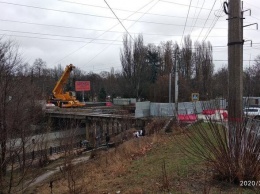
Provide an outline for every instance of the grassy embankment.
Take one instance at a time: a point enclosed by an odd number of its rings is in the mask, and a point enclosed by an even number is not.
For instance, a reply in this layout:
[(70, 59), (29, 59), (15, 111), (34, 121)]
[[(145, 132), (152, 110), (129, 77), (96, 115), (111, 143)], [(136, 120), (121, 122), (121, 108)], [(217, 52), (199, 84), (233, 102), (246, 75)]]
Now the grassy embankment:
[[(127, 141), (115, 148), (112, 148), (107, 151), (100, 151), (93, 154), (95, 157), (86, 163), (77, 165), (77, 166), (69, 169), (67, 173), (58, 173), (53, 179), (53, 193), (72, 193), (73, 189), (77, 193), (120, 193), (151, 193), (253, 193), (257, 190), (250, 189), (246, 189), (230, 184), (221, 182), (213, 179), (213, 172), (203, 160), (187, 154), (183, 148), (182, 142), (186, 142), (187, 138), (186, 134), (180, 133), (180, 129), (173, 128), (174, 133), (165, 134), (160, 132), (149, 136), (139, 138), (131, 139)], [(33, 193), (50, 193), (49, 183), (47, 181), (37, 187)], [(71, 187), (73, 180), (75, 183), (75, 187)], [(69, 183), (71, 190), (69, 191)]]

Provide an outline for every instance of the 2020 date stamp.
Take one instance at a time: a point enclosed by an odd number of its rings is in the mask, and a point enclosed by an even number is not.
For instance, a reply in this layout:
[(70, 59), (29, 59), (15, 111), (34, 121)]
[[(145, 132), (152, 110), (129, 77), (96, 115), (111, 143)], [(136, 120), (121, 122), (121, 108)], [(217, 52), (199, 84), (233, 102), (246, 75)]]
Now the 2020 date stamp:
[(260, 186), (260, 181), (255, 181), (247, 180), (243, 180), (245, 181), (240, 181), (240, 186), (243, 187), (253, 187)]

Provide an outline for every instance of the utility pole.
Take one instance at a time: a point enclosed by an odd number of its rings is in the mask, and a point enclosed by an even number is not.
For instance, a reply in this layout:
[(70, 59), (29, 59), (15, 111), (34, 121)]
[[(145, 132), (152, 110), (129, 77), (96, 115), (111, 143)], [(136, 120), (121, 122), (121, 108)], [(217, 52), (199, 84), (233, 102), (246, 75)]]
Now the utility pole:
[(170, 70), (169, 77), (169, 103), (171, 103), (171, 86), (172, 74), (172, 70)]
[(243, 89), (243, 79), (242, 81), (243, 73), (243, 42), (244, 44), (243, 35), (243, 16), (241, 8), (241, 4), (240, 0), (229, 0), (228, 4), (226, 4), (226, 9), (227, 7), (229, 11), (225, 10), (228, 15), (228, 73), (229, 77), (228, 106), (228, 114), (229, 126), (235, 126), (233, 125), (242, 120), (242, 111)]
[(177, 58), (177, 52), (175, 52), (175, 107), (176, 115), (178, 115), (178, 73)]

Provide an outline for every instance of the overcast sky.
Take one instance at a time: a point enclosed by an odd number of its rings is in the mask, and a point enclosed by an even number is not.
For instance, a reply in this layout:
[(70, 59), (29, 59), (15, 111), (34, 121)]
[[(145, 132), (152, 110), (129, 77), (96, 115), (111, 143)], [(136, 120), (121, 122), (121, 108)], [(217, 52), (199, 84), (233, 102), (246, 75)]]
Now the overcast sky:
[[(120, 57), (120, 48), (122, 48), (122, 36), (127, 30), (134, 39), (140, 32), (143, 35), (145, 44), (152, 43), (158, 45), (160, 42), (169, 40), (176, 41), (181, 45), (184, 35), (190, 34), (193, 42), (207, 40), (211, 42), (213, 46), (213, 59), (216, 69), (227, 66), (227, 15), (224, 14), (222, 6), (224, 0), (105, 0), (62, 0), (8, 0), (0, 1), (0, 37), (10, 38), (16, 41), (19, 45), (24, 59), (31, 65), (36, 58), (41, 58), (46, 62), (48, 67), (53, 67), (60, 63), (63, 67), (71, 63), (83, 70), (87, 72), (92, 71), (98, 73), (101, 71), (109, 71), (113, 67), (117, 70), (121, 70)], [(253, 46), (250, 48), (250, 42), (245, 43), (244, 48), (244, 67), (248, 67), (253, 59), (259, 54), (260, 44), (260, 34), (255, 25), (244, 29), (244, 40), (253, 40)], [(260, 18), (260, 0), (244, 0), (244, 10), (251, 9), (252, 13), (250, 17), (248, 12), (245, 13), (244, 25), (259, 22)], [(124, 27), (120, 23), (113, 13), (114, 12), (121, 21)], [(109, 9), (108, 5), (112, 8), (113, 12)]]

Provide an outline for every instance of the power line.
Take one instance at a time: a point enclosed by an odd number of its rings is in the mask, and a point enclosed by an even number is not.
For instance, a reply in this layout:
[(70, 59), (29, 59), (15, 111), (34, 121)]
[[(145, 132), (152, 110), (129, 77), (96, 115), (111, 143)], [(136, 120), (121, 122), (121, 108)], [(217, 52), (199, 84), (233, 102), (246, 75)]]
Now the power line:
[(213, 5), (210, 11), (210, 13), (209, 13), (207, 18), (205, 22), (204, 23), (203, 28), (201, 30), (199, 35), (197, 39), (198, 40), (207, 22), (214, 7), (216, 2), (216, 0), (215, 0)]
[(125, 27), (121, 21), (117, 16), (115, 13), (106, 1), (106, 0), (103, 1), (107, 4), (107, 5), (111, 11), (120, 23), (121, 25), (125, 30), (131, 38), (133, 40), (134, 40), (130, 33), (128, 31)]
[[(0, 19), (0, 21), (5, 22), (21, 23), (23, 24), (36, 25), (47, 26), (51, 27), (66, 28), (78, 30), (86, 30), (101, 31), (105, 31), (107, 30), (103, 30), (93, 29), (85, 28), (69, 26), (56, 25), (50, 24), (44, 24), (32, 22), (21, 21), (13, 20), (4, 19)], [(154, 22), (144, 22), (147, 23), (156, 24), (160, 25), (175, 26), (183, 26), (185, 25), (177, 24), (164, 23)], [(124, 21), (140, 22), (141, 21), (133, 20), (121, 19)], [(121, 33), (123, 32), (117, 31), (109, 31), (112, 32), (116, 32)], [(226, 28), (214, 28), (217, 29), (228, 29)], [(199, 28), (203, 28), (202, 27), (198, 26), (196, 26), (195, 27)], [(193, 27), (195, 26), (186, 26), (189, 27)], [(254, 30), (256, 29), (251, 29)]]
[[(105, 16), (103, 16), (91, 14), (82, 13), (69, 11), (55, 9), (45, 8), (37, 6), (26, 5), (22, 4), (13, 3), (0, 1), (0, 3), (5, 4), (13, 5), (18, 6), (28, 7), (30, 8), (41, 9), (51, 11), (55, 11), (65, 13), (74, 14), (85, 15), (94, 17), (98, 17), (112, 19), (116, 19), (116, 18)], [(150, 23), (165, 25), (174, 25), (176, 24), (159, 23), (148, 21), (140, 21), (140, 20), (137, 22)], [(160, 0), (162, 2), (164, 2), (176, 4), (184, 6), (188, 6), (188, 5), (172, 2)], [(206, 8), (194, 6), (190, 6), (192, 7), (204, 9)], [(125, 19), (123, 20), (129, 21), (137, 21), (135, 20), (129, 20)], [(179, 17), (177, 16), (168, 16), (171, 17)], [(69, 2), (72, 3), (77, 3), (75, 2)], [(144, 13), (142, 12), (136, 12), (139, 13)], [(192, 26), (186, 26), (189, 27), (194, 27)], [(207, 10), (211, 10), (209, 9), (207, 9)], [(166, 15), (165, 15), (165, 16), (169, 17)], [(206, 19), (209, 20), (209, 18)], [(63, 0), (58, 0), (61, 1)], [(184, 25), (179, 25), (182, 26)], [(198, 27), (200, 26), (195, 26)], [(100, 5), (99, 7), (101, 7)], [(156, 15), (158, 15), (157, 13)], [(183, 18), (185, 18), (184, 16)], [(256, 19), (258, 19), (257, 17)], [(120, 19), (122, 20), (124, 19)]]
[(37, 6), (28, 5), (15, 3), (7, 2), (0, 1), (1, 4), (6, 4), (11, 5), (24, 7), (38, 9), (50, 11), (52, 11), (64, 13), (74, 14), (78, 15), (82, 15), (96, 17), (106, 18), (110, 19), (114, 19), (116, 18), (106, 16), (102, 16), (93, 14), (82, 13), (70, 11), (61, 10), (57, 9), (46, 8)]
[[(22, 38), (30, 38), (35, 39), (50, 40), (60, 41), (73, 42), (86, 43), (86, 42), (74, 40), (58, 39), (53, 38), (41, 37), (29, 36), (21, 35), (5, 34), (1, 34), (0, 32), (0, 35), (4, 36), (8, 36)], [(118, 45), (118, 46), (122, 44), (105, 43), (95, 42), (87, 42), (88, 45), (88, 43), (99, 44), (105, 44)]]
[[(42, 37), (34, 37), (30, 36), (18, 35), (8, 34), (9, 35), (7, 36), (21, 37), (30, 38), (34, 38), (48, 40), (58, 40), (62, 41), (79, 42), (84, 43), (83, 41), (79, 40), (80, 41), (74, 40), (58, 39)], [(18, 31), (8, 30), (4, 30), (0, 29), (0, 31), (14, 32), (17, 33), (25, 33), (41, 35), (52, 36), (67, 37), (76, 38), (80, 38), (78, 37), (70, 36), (66, 36), (50, 34), (34, 33), (30, 32)], [(102, 39), (95, 39), (95, 40), (112, 41), (116, 41), (123, 42), (116, 39), (114, 40)], [(159, 44), (162, 42), (151, 42), (149, 43)], [(109, 43), (96, 43), (99, 44), (111, 44)], [(227, 47), (225, 46), (216, 46), (221, 48), (223, 47)], [(121, 44), (112, 44), (115, 45), (123, 45)], [(91, 38), (85, 38), (88, 39), (94, 40)], [(0, 34), (1, 35), (7, 35), (7, 34)], [(223, 37), (221, 36), (216, 36), (219, 37)], [(88, 43), (90, 43), (89, 41)], [(213, 45), (212, 47), (214, 47)]]
[[(64, 13), (74, 14), (81, 15), (89, 16), (94, 17), (104, 18), (109, 19), (113, 19), (113, 20), (117, 19), (117, 18), (106, 16), (97, 15), (93, 14), (82, 13), (69, 11), (54, 9), (46, 8), (35, 6), (20, 4), (5, 2), (1, 2), (0, 0), (0, 3), (5, 4), (13, 5), (18, 6), (26, 7), (30, 8), (39, 9), (50, 11), (54, 11)], [(121, 20), (133, 22), (145, 23), (150, 24), (162, 25), (175, 26), (183, 26), (185, 25), (177, 24), (166, 23), (158, 22), (154, 22), (150, 21), (140, 20), (125, 19), (119, 18)], [(196, 26), (197, 28), (201, 28), (200, 26)], [(220, 29), (227, 29), (225, 28), (217, 28)], [(191, 26), (186, 26), (189, 27), (193, 27)]]
[[(216, 24), (218, 20), (218, 19), (221, 17), (215, 14), (215, 16), (211, 24), (211, 26), (208, 30), (208, 33), (207, 31), (205, 38), (204, 36), (203, 42), (207, 39), (208, 35), (209, 35)], [(219, 15), (222, 11), (222, 5), (221, 3), (219, 10), (217, 11)]]
[[(80, 47), (77, 49), (68, 54), (59, 60), (55, 62), (55, 63), (59, 62), (64, 59), (80, 50), (85, 47), (88, 43), (86, 44), (81, 47)], [(102, 34), (97, 37), (97, 38), (103, 35), (107, 32), (109, 31), (118, 25), (119, 23), (115, 25), (110, 28), (106, 31), (102, 33)], [(142, 9), (154, 1), (155, 0), (150, 1), (150, 2), (146, 4), (138, 10), (138, 11)], [(129, 15), (126, 19), (132, 16), (133, 15), (135, 14), (133, 13), (134, 14)], [(95, 55), (94, 59), (96, 57)]]
[[(91, 40), (94, 38), (90, 38), (77, 36), (59, 35), (53, 34), (44, 33), (34, 32), (22, 31), (8, 30), (4, 29), (0, 29), (0, 31), (12, 32), (19, 33), (33, 34), (36, 35), (50, 36), (61, 37), (69, 38), (84, 39), (91, 39)], [(94, 39), (97, 40), (108, 41), (112, 41), (123, 42), (119, 40), (101, 39)]]
[[(99, 55), (106, 50), (109, 46), (109, 45), (102, 50), (100, 52), (87, 62), (87, 64), (93, 60)], [(148, 12), (160, 1), (158, 0), (155, 4), (150, 7), (146, 12)], [(140, 16), (138, 20), (142, 18), (145, 14), (145, 12), (141, 17)], [(129, 28), (131, 28), (136, 22), (132, 24)], [(152, 0), (149, 4), (152, 2), (153, 2)], [(146, 7), (145, 5), (144, 7)]]
[[(162, 0), (160, 0), (160, 2), (171, 3), (169, 4), (174, 4), (182, 6), (187, 6), (188, 8), (189, 5), (178, 3), (170, 1)], [(212, 9), (206, 8), (201, 8), (204, 10), (210, 10)], [(202, 7), (192, 6), (190, 7), (195, 8), (200, 8)]]
[(189, 6), (188, 11), (185, 22), (184, 29), (183, 31), (181, 40), (180, 45), (182, 45), (182, 42), (185, 31), (187, 23), (187, 21), (189, 14), (191, 6), (192, 0), (190, 0), (190, 2)]
[[(104, 9), (108, 9), (107, 7), (95, 5), (88, 4), (84, 3), (74, 2), (63, 0), (56, 0), (58, 1), (67, 3), (80, 5), (87, 6), (95, 7)], [(164, 17), (168, 17), (181, 18), (185, 18), (187, 17), (177, 16), (168, 15), (153, 13), (146, 13), (146, 15), (152, 15)], [(139, 11), (137, 12), (124, 9), (113, 8), (113, 10), (115, 10), (127, 12), (144, 14), (146, 12), (141, 12)], [(197, 19), (204, 20), (206, 19), (201, 18), (197, 18)]]
[[(61, 28), (77, 30), (94, 31), (98, 31), (103, 32), (108, 30), (95, 29), (89, 28), (85, 28), (73, 26), (66, 26), (60, 25), (46, 24), (31, 22), (22, 21), (12, 20), (0, 19), (1, 22), (3, 22), (17, 23), (21, 24), (34, 25), (50, 27)], [(158, 36), (180, 36), (182, 35), (170, 34), (163, 34), (147, 33), (141, 32), (141, 33), (145, 35)], [(119, 31), (115, 31), (111, 30), (107, 32), (116, 33), (123, 33), (125, 32)], [(140, 34), (140, 32), (139, 33), (135, 32), (129, 32), (132, 34)], [(218, 36), (216, 37), (220, 37), (222, 36)]]
[[(204, 7), (205, 0), (203, 0), (202, 6), (201, 6), (198, 14), (196, 18), (194, 19), (196, 19), (195, 22), (193, 22), (193, 19), (192, 22), (193, 23), (195, 24), (193, 25), (191, 29), (190, 34), (192, 34), (194, 27), (196, 24), (199, 16), (201, 12), (203, 5)], [(197, 1), (197, 5), (198, 7), (199, 0)], [(194, 17), (196, 13), (195, 11), (194, 15)], [(196, 10), (197, 12), (197, 7)]]

